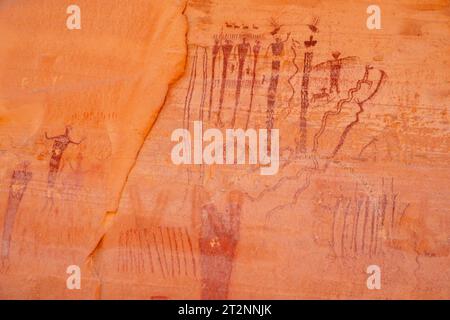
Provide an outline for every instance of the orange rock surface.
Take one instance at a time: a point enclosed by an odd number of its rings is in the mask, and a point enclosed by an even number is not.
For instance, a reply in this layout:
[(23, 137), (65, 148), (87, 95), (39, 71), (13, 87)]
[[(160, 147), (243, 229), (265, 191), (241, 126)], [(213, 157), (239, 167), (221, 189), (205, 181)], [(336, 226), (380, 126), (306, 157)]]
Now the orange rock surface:
[[(449, 73), (450, 26), (448, 1), (377, 1), (381, 11), (381, 30), (371, 30), (366, 26), (368, 4), (360, 1), (229, 0), (155, 1), (130, 1), (74, 0), (81, 10), (81, 29), (69, 30), (66, 25), (68, 3), (55, 0), (7, 1), (0, 3), (0, 233), (1, 237), (0, 299), (450, 299), (450, 188)], [(170, 138), (176, 129), (186, 129), (194, 136), (194, 121), (225, 134), (226, 129), (279, 129), (279, 167), (275, 175), (261, 175), (262, 164), (174, 164), (171, 154), (177, 142)], [(66, 268), (75, 265), (81, 268), (81, 289), (68, 289)], [(367, 267), (377, 265), (381, 272), (381, 289), (369, 290)]]

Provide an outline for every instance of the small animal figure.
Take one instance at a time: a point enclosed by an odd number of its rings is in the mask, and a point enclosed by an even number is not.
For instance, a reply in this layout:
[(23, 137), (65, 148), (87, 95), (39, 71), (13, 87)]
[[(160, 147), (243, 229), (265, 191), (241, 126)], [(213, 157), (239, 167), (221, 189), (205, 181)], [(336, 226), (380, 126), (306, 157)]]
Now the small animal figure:
[(326, 88), (321, 88), (321, 91), (318, 93), (313, 94), (313, 96), (311, 100), (312, 103), (318, 100), (323, 100), (325, 97), (325, 99), (328, 103), (329, 99), (329, 95)]
[(367, 65), (366, 64), (365, 72), (364, 76), (361, 82), (361, 83), (365, 83), (369, 85), (369, 87), (370, 89), (373, 83), (372, 81), (368, 80), (369, 73), (373, 68), (373, 66)]
[(307, 25), (312, 32), (314, 33), (318, 33), (319, 31), (317, 27), (318, 21), (319, 23), (319, 19), (318, 17), (314, 17), (312, 24), (307, 24)]
[(313, 36), (311, 35), (309, 40), (308, 41), (304, 41), (305, 47), (307, 48), (315, 46), (317, 42), (316, 40), (313, 40)]
[(280, 30), (282, 26), (283, 25), (279, 24), (276, 20), (272, 18), (271, 21), (271, 25), (273, 28), (273, 30), (269, 33), (273, 36), (277, 34)]

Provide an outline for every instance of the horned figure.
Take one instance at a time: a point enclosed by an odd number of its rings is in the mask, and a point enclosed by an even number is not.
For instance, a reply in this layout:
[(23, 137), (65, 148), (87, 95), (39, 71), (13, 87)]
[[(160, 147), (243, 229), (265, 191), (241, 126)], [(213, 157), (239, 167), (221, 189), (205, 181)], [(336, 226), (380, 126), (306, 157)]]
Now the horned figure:
[(76, 142), (70, 139), (69, 135), (71, 128), (70, 126), (67, 126), (64, 134), (57, 136), (49, 137), (45, 131), (45, 137), (49, 140), (53, 140), (52, 153), (51, 158), (49, 163), (48, 186), (52, 189), (54, 186), (59, 169), (62, 156), (69, 144), (79, 145), (82, 142)]

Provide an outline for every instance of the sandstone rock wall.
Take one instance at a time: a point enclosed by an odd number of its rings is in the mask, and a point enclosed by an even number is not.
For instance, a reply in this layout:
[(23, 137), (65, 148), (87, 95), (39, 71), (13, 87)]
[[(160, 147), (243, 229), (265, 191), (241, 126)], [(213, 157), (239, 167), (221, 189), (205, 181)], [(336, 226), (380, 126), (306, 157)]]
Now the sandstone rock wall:
[[(0, 274), (0, 298), (53, 299), (217, 299), (385, 298), (446, 299), (450, 298), (449, 127), (449, 3), (445, 1), (380, 1), (382, 29), (370, 31), (366, 26), (368, 3), (357, 1), (232, 0), (228, 1), (76, 1), (81, 9), (81, 30), (68, 30), (65, 26), (67, 1), (4, 1), (0, 8), (0, 74), (0, 225), (2, 238)], [(174, 164), (170, 154), (177, 143), (170, 138), (175, 129), (187, 129), (193, 136), (195, 123), (203, 123), (203, 129), (217, 129), (225, 135), (226, 129), (279, 129), (279, 168), (274, 175), (261, 175), (262, 164)], [(381, 268), (382, 289), (370, 291), (366, 284), (370, 264)], [(81, 267), (81, 289), (68, 290), (66, 268), (72, 265)]]

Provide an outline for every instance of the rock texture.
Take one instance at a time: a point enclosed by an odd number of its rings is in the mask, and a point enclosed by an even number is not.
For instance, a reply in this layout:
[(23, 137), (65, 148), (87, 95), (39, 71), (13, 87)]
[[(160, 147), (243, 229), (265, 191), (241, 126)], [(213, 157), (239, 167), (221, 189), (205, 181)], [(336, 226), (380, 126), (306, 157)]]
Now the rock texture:
[[(449, 3), (445, 1), (380, 1), (382, 30), (369, 30), (366, 26), (368, 4), (357, 1), (230, 0), (158, 1), (76, 1), (81, 8), (82, 30), (67, 30), (65, 23), (67, 2), (49, 1), (4, 1), (0, 8), (0, 58), (0, 225), (1, 230), (0, 298), (37, 299), (297, 299), (308, 298), (393, 299), (450, 299), (449, 124)], [(260, 165), (175, 165), (171, 158), (173, 130), (184, 128), (193, 132), (194, 121), (202, 121), (204, 128), (280, 129), (280, 167), (275, 175), (260, 175)], [(81, 290), (68, 290), (66, 268), (73, 264), (81, 267)], [(381, 290), (368, 290), (366, 269), (373, 264), (381, 269)]]

